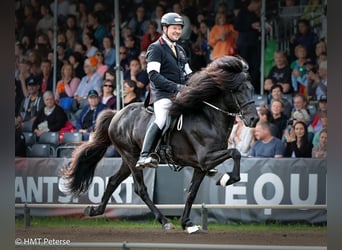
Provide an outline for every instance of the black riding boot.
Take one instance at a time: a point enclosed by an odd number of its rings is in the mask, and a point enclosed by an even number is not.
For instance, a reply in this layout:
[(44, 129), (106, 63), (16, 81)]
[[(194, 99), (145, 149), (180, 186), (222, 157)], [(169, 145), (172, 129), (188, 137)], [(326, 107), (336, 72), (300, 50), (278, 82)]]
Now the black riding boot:
[(152, 123), (146, 132), (139, 160), (136, 164), (136, 168), (141, 169), (142, 169), (146, 167), (153, 168), (157, 168), (158, 164), (158, 159), (155, 158), (150, 155), (156, 147), (162, 133), (162, 130), (156, 125), (158, 124)]

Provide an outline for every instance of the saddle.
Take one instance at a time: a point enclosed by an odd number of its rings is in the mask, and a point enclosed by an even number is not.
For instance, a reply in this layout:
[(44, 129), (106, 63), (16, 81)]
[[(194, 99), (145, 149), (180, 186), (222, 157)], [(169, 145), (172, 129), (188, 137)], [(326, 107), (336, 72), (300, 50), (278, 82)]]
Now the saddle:
[[(172, 147), (170, 144), (170, 140), (172, 132), (175, 128), (177, 124), (177, 129), (179, 130), (181, 129), (182, 115), (180, 117), (176, 117), (168, 116), (166, 122), (165, 126), (163, 129), (161, 137), (157, 145), (154, 153), (153, 153), (156, 158), (160, 161), (158, 162), (167, 164), (172, 170), (178, 172), (183, 169), (183, 166), (180, 166), (174, 161), (173, 156), (173, 152)], [(151, 119), (152, 122), (154, 115), (154, 110), (153, 106), (149, 105), (145, 107), (145, 111), (151, 114), (152, 114)]]

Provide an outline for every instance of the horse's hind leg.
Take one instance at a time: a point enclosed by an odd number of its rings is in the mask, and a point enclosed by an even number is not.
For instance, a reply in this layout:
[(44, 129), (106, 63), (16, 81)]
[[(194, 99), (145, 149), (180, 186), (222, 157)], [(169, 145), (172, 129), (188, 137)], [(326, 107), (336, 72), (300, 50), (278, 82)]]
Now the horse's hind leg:
[(89, 216), (95, 216), (103, 214), (105, 210), (107, 204), (111, 196), (115, 190), (130, 174), (130, 170), (128, 166), (122, 162), (120, 167), (118, 171), (112, 176), (110, 177), (105, 191), (102, 197), (101, 202), (98, 206), (94, 207), (95, 206), (89, 206), (85, 209), (84, 213)]
[(139, 195), (140, 197), (145, 203), (149, 208), (154, 215), (160, 224), (161, 223), (164, 230), (169, 230), (174, 229), (174, 225), (171, 223), (169, 221), (160, 211), (155, 205), (149, 197), (146, 186), (144, 183), (142, 170), (137, 170), (134, 168), (132, 172), (132, 175), (134, 179), (134, 189), (135, 193)]
[(239, 181), (240, 181), (240, 166), (241, 154), (237, 149), (231, 148), (233, 149), (228, 149), (228, 153), (231, 157), (233, 160), (233, 170), (230, 172), (224, 174), (217, 180), (216, 185), (226, 186), (231, 185)]

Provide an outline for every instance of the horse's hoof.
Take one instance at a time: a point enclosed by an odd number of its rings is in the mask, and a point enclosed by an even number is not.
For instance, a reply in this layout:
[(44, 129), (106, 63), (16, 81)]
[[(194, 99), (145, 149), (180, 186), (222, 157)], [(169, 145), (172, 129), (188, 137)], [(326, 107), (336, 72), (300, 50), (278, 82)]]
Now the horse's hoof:
[(175, 226), (171, 223), (167, 223), (162, 226), (164, 231), (169, 231), (175, 229)]
[(194, 225), (189, 227), (188, 228), (187, 226), (185, 230), (190, 234), (202, 233), (203, 232), (200, 226), (196, 225)]
[(84, 210), (84, 214), (88, 216), (92, 216), (93, 212), (93, 207), (89, 206), (87, 206)]
[(217, 180), (216, 185), (222, 186), (225, 187), (233, 184), (241, 180), (240, 176), (233, 176), (235, 177), (230, 176), (226, 173), (224, 174)]
[(215, 169), (212, 169), (208, 170), (206, 174), (208, 177), (212, 177), (215, 176), (218, 171), (218, 170), (214, 168)]

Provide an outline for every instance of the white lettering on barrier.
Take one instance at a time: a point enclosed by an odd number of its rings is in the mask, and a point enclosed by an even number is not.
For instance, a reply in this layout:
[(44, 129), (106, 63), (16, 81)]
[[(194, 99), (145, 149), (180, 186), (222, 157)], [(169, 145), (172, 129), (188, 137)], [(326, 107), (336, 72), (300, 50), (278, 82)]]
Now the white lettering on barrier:
[[(318, 174), (308, 174), (308, 185), (304, 187), (300, 182), (300, 174), (296, 173), (290, 175), (290, 181), (288, 189), (285, 190), (284, 184), (281, 178), (277, 175), (273, 173), (266, 173), (262, 174), (258, 177), (253, 185), (252, 190), (247, 190), (246, 185), (248, 181), (248, 173), (241, 173), (241, 181), (225, 188), (225, 204), (230, 205), (238, 205), (253, 204), (247, 200), (249, 192), (253, 191), (253, 196), (256, 204), (267, 205), (276, 205), (281, 204), (282, 200), (283, 200), (285, 191), (289, 192), (290, 202), (294, 205), (312, 205), (316, 204), (318, 197)], [(300, 197), (301, 188), (306, 188), (307, 195), (304, 197)], [(269, 188), (267, 193), (263, 192), (265, 185), (270, 185), (274, 188)], [(264, 209), (264, 215), (270, 215), (272, 211), (271, 209)]]
[[(63, 178), (47, 176), (41, 177), (34, 177), (30, 176), (24, 177), (19, 176), (15, 178), (15, 196), (16, 202), (22, 203), (29, 202), (35, 202), (39, 203), (43, 202), (48, 203), (53, 203), (57, 194), (57, 201), (60, 203), (78, 203), (78, 197), (73, 198), (69, 195), (65, 194), (66, 190), (66, 180)], [(113, 193), (109, 202), (120, 203), (133, 203), (133, 179), (130, 175), (125, 181), (123, 181)], [(103, 178), (99, 176), (94, 176), (92, 184), (91, 184), (87, 193), (89, 201), (93, 203), (97, 203), (101, 202), (101, 198), (108, 183), (109, 177)], [(120, 191), (125, 190), (125, 193)], [(122, 188), (124, 184), (125, 189)], [(24, 181), (26, 178), (26, 184)]]
[(241, 187), (241, 183), (244, 183), (248, 182), (248, 174), (246, 173), (241, 173), (240, 176), (241, 179), (239, 183), (240, 183), (239, 185), (231, 185), (227, 187), (226, 186), (225, 199), (225, 204), (236, 205), (246, 205), (247, 203), (247, 198), (243, 199), (238, 198), (238, 197), (244, 195), (246, 198), (247, 193), (246, 192), (246, 186), (242, 186)]
[(291, 174), (290, 199), (291, 198), (291, 203), (298, 205), (307, 204), (314, 205), (317, 200), (318, 192), (318, 175), (316, 174), (309, 174), (309, 180), (307, 190), (307, 195), (306, 199), (301, 199), (300, 194), (300, 174)]

